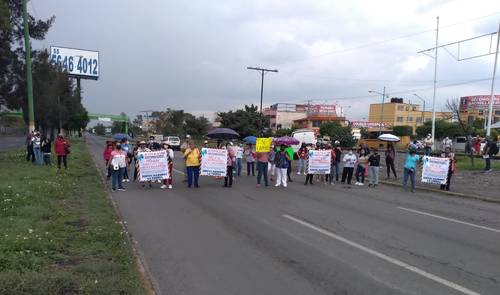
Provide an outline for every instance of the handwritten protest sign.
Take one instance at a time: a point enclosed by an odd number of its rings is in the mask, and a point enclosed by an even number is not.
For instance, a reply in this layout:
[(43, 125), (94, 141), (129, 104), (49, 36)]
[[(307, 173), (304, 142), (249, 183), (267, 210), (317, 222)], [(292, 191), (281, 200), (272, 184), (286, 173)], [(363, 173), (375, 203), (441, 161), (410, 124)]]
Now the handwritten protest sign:
[(227, 161), (227, 150), (223, 149), (201, 148), (201, 175), (205, 176), (226, 177)]
[(445, 184), (447, 180), (447, 176), (449, 167), (449, 163), (450, 159), (448, 158), (444, 158), (424, 156), (423, 158), (422, 183), (441, 184)]
[(308, 159), (308, 174), (330, 174), (331, 162), (331, 151), (327, 150), (310, 150), (308, 153), (309, 158)]
[(272, 142), (272, 138), (257, 138), (256, 141), (256, 152), (270, 152), (270, 150)]
[(166, 150), (162, 150), (158, 151), (144, 152), (139, 152), (137, 158), (139, 162), (139, 177), (140, 181), (153, 181), (165, 179), (169, 178), (168, 163)]

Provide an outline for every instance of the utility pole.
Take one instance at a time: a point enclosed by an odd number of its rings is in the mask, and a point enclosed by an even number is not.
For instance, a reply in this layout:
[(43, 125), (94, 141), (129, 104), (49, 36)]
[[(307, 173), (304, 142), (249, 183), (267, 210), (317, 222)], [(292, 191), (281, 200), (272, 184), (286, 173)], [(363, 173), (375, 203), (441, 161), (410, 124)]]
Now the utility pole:
[(62, 133), (62, 122), (61, 107), (60, 96), (58, 96), (58, 118), (59, 128), (58, 133)]
[(498, 58), (499, 51), (500, 37), (500, 22), (499, 24), (499, 28), (497, 32), (497, 40), (495, 57), (494, 62), (493, 73), (491, 87), (490, 99), (489, 104), (488, 123), (487, 132), (487, 136), (491, 136), (492, 113), (493, 114), (494, 93), (495, 81), (496, 70)]
[(379, 135), (383, 134), (382, 133), (382, 129), (384, 114), (384, 108), (386, 93), (386, 88), (384, 85), (383, 92), (383, 93), (378, 92), (376, 91), (370, 90), (367, 92), (372, 93), (376, 93), (382, 95), (382, 99), (381, 112), (379, 128)]
[(414, 93), (413, 95), (418, 98), (423, 102), (422, 117), (422, 126), (425, 122), (425, 116), (426, 102), (422, 97), (417, 94)]
[(436, 118), (435, 105), (436, 93), (437, 75), (438, 53), (439, 44), (438, 46), (439, 30), (439, 16), (437, 16), (436, 35), (435, 53), (434, 60), (435, 61), (434, 66), (434, 77), (433, 90), (432, 111), (432, 127), (431, 131), (432, 139), (432, 149), (435, 150), (436, 145), (434, 144), (435, 138), (435, 122)]
[(29, 32), (28, 18), (27, 7), (27, 0), (22, 0), (23, 16), (24, 37), (25, 49), (26, 74), (27, 85), (28, 107), (28, 124), (29, 132), (35, 131), (34, 110), (33, 96), (32, 77), (31, 52)]
[(260, 101), (260, 112), (262, 116), (263, 93), (264, 77), (264, 75), (267, 72), (273, 72), (277, 73), (279, 71), (276, 69), (268, 69), (256, 67), (247, 67), (247, 69), (252, 70), (260, 71), (261, 73), (261, 82)]

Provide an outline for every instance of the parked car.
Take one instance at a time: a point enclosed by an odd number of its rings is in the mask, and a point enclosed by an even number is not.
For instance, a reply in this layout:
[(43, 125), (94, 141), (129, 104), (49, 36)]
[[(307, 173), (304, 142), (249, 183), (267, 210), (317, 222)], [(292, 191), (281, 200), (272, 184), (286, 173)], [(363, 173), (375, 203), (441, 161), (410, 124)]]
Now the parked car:
[(460, 137), (456, 137), (453, 141), (454, 150), (457, 152), (465, 152), (466, 148), (467, 141), (467, 137), (463, 136), (458, 136)]
[(180, 138), (176, 136), (164, 136), (164, 140), (170, 145), (173, 150), (180, 150)]

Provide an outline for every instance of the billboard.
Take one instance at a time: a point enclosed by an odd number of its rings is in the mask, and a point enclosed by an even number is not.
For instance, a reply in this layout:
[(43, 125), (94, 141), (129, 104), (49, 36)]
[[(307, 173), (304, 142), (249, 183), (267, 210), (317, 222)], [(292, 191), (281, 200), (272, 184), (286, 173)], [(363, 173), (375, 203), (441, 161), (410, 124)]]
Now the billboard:
[(336, 105), (332, 104), (328, 105), (328, 104), (319, 105), (312, 105), (311, 107), (311, 111), (312, 113), (327, 114), (336, 114)]
[[(461, 110), (472, 109), (488, 109), (489, 105), (490, 95), (479, 95), (475, 96), (471, 96), (461, 97), (460, 100), (460, 108)], [(496, 95), (494, 96), (493, 107), (496, 108), (500, 108), (500, 95)]]
[(60, 67), (68, 73), (73, 76), (90, 79), (98, 79), (100, 71), (99, 62), (99, 51), (94, 51), (62, 47), (51, 46), (50, 51), (50, 62)]
[(367, 128), (369, 129), (374, 128), (378, 128), (383, 127), (381, 128), (386, 128), (386, 124), (382, 122), (383, 123), (379, 122), (359, 121), (351, 121), (351, 127), (354, 128)]

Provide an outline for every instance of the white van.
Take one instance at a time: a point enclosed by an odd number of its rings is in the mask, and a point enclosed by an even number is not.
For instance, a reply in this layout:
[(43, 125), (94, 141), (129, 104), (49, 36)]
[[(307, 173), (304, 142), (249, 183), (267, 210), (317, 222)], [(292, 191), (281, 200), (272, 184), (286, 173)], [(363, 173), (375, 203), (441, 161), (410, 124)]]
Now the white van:
[(305, 129), (298, 129), (294, 131), (293, 130), (292, 137), (300, 141), (298, 145), (293, 145), (292, 147), (296, 153), (301, 146), (303, 142), (307, 145), (315, 145), (317, 141), (316, 138), (315, 132), (313, 130)]

